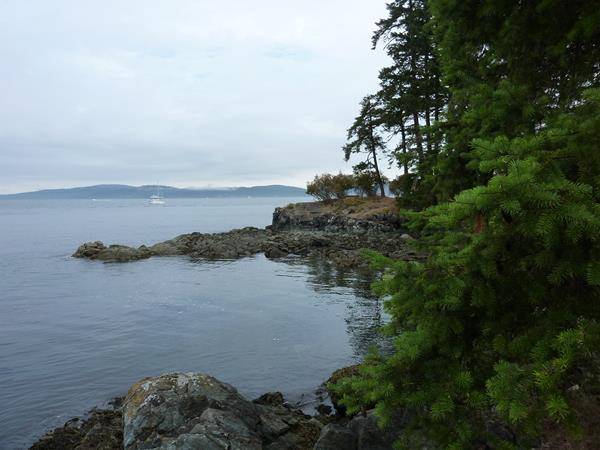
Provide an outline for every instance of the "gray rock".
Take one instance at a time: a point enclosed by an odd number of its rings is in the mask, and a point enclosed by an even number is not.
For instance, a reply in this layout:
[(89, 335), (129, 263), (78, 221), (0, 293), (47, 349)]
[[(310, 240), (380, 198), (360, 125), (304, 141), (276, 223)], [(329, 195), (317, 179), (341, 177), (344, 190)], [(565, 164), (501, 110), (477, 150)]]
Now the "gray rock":
[[(356, 437), (357, 441), (357, 450), (392, 450), (394, 441), (398, 439), (407, 421), (407, 415), (402, 412), (398, 413), (387, 427), (383, 429), (378, 426), (377, 419), (374, 410), (370, 410), (364, 415), (358, 415), (353, 418), (347, 426)], [(414, 448), (423, 448), (418, 446)]]
[[(129, 449), (147, 448), (149, 445), (158, 448), (181, 448), (182, 442), (211, 442), (216, 445), (223, 440), (223, 432), (228, 433), (231, 441), (250, 445), (254, 442), (260, 443), (260, 438), (249, 431), (259, 423), (258, 413), (237, 392), (234, 388), (207, 375), (179, 374), (171, 374), (142, 380), (131, 387), (124, 402), (124, 448)], [(218, 414), (214, 410), (221, 410)]]
[(177, 246), (173, 241), (168, 241), (160, 243), (150, 246), (149, 250), (153, 255), (160, 256), (174, 256), (180, 254), (180, 250)]
[(134, 261), (155, 256), (187, 255), (193, 258), (213, 260), (241, 258), (263, 253), (269, 258), (281, 258), (289, 255), (325, 257), (341, 268), (366, 267), (370, 264), (362, 255), (362, 249), (372, 249), (390, 257), (409, 260), (422, 258), (413, 251), (407, 249), (407, 235), (402, 233), (403, 220), (398, 215), (393, 199), (347, 199), (338, 203), (300, 203), (274, 209), (273, 224), (263, 229), (248, 227), (215, 234), (195, 233), (183, 234), (171, 240), (137, 248), (120, 245), (105, 246), (101, 241), (83, 243), (74, 253), (74, 257), (94, 260), (119, 262)]
[(259, 431), (267, 448), (274, 450), (279, 450), (288, 449), (292, 450), (311, 449), (318, 438), (322, 427), (321, 423), (309, 416), (307, 416), (298, 411), (293, 411), (281, 406), (276, 407), (261, 405), (257, 405), (261, 422), (259, 427)]
[(281, 258), (287, 256), (290, 252), (286, 250), (275, 245), (271, 245), (264, 249), (264, 253), (267, 258), (272, 259)]
[(319, 414), (324, 415), (330, 415), (332, 412), (332, 406), (324, 404), (319, 404), (316, 408), (316, 410)]
[(357, 450), (356, 441), (356, 437), (348, 427), (336, 424), (328, 424), (323, 429), (319, 438), (314, 447), (314, 450)]
[(284, 404), (284, 398), (282, 392), (269, 392), (262, 395), (258, 398), (252, 401), (254, 403), (264, 405), (270, 405), (275, 406)]
[(100, 253), (107, 248), (101, 241), (96, 241), (92, 242), (88, 242), (81, 245), (72, 256), (79, 258), (87, 258), (92, 259), (96, 258), (99, 253)]
[(120, 245), (111, 245), (107, 247), (100, 241), (83, 243), (72, 256), (78, 258), (85, 258), (94, 260), (109, 261), (118, 261), (123, 262), (144, 259), (151, 257), (153, 254), (150, 249), (143, 245), (136, 249), (131, 247)]
[(123, 404), (124, 446), (125, 450), (142, 449), (260, 449), (264, 448), (279, 449), (311, 449), (319, 436), (320, 428), (317, 422), (300, 412), (291, 410), (272, 400), (270, 405), (250, 402), (239, 394), (235, 388), (208, 375), (187, 373), (176, 373), (142, 380), (131, 387)]
[(239, 415), (231, 411), (217, 409), (211, 408), (207, 408), (201, 415), (197, 424), (187, 433), (180, 435), (175, 442), (174, 448), (196, 448), (201, 449), (210, 448), (221, 449), (242, 450), (246, 449), (251, 450), (255, 449), (260, 450), (262, 447), (262, 440), (248, 425)]
[(67, 450), (71, 449), (84, 450), (118, 450), (123, 448), (123, 432), (121, 411), (117, 408), (108, 410), (94, 409), (89, 412), (88, 416), (84, 419), (75, 418), (68, 421), (64, 425), (46, 434), (30, 447), (31, 450)]
[(385, 450), (392, 449), (393, 439), (389, 442), (377, 425), (376, 418), (371, 410), (366, 416), (360, 415), (354, 417), (349, 424), (349, 428), (357, 438), (357, 447), (361, 450)]
[(349, 199), (325, 202), (316, 202), (298, 203), (275, 209), (271, 228), (276, 231), (303, 230), (319, 230), (331, 232), (348, 231), (354, 232), (361, 231), (374, 231), (383, 232), (400, 230), (405, 221), (399, 216), (393, 199), (386, 199), (376, 198), (374, 199)]
[(420, 256), (407, 250), (405, 241), (400, 238), (398, 233), (372, 231), (367, 233), (363, 232), (286, 231), (274, 232), (252, 228), (246, 228), (225, 233), (210, 234), (192, 233), (179, 236), (171, 240), (155, 244), (149, 247), (143, 245), (137, 248), (120, 245), (105, 246), (102, 242), (89, 242), (80, 246), (72, 256), (76, 257), (109, 262), (122, 262), (139, 260), (155, 256), (187, 255), (195, 259), (235, 259), (263, 253), (269, 258), (279, 258), (290, 255), (326, 257), (340, 267), (351, 267), (368, 266), (368, 262), (362, 255), (362, 249), (367, 248), (375, 250), (391, 257), (406, 259), (416, 259)]

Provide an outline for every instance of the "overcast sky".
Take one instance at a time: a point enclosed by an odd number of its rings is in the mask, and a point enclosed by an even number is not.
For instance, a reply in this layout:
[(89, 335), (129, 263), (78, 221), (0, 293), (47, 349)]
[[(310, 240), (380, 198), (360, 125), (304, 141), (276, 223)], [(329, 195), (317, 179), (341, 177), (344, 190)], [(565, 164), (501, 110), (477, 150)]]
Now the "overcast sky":
[(0, 193), (103, 183), (150, 184), (157, 182), (179, 186), (224, 186), (280, 183), (302, 186), (317, 172), (351, 170), (351, 165), (344, 162), (341, 146), (362, 97), (376, 90), (378, 69), (387, 62), (383, 53), (369, 48), (375, 21), (385, 16), (385, 0), (231, 0), (0, 0)]

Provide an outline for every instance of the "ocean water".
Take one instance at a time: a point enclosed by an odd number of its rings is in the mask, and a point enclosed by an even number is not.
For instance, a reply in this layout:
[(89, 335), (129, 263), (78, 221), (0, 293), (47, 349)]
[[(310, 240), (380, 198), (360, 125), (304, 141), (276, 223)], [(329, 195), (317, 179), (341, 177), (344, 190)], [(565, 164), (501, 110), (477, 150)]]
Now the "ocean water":
[(270, 223), (273, 208), (304, 199), (263, 198), (259, 199), (169, 199), (166, 206), (150, 206), (139, 200), (92, 201), (88, 200), (0, 200), (0, 450), (27, 448), (38, 436), (97, 405), (102, 406), (113, 397), (124, 394), (129, 386), (140, 378), (175, 371), (203, 371), (232, 384), (250, 399), (273, 389), (282, 391), (288, 400), (302, 404), (314, 401), (314, 392), (333, 370), (358, 360), (376, 339), (375, 331), (382, 323), (381, 304), (368, 293), (369, 278), (355, 273), (337, 271), (324, 261), (292, 258), (273, 262), (261, 255), (234, 261), (193, 261), (185, 257), (157, 258), (131, 263), (104, 263), (74, 259), (69, 256), (81, 242), (92, 240), (133, 245), (161, 241), (189, 231), (218, 232), (249, 225), (262, 227)]

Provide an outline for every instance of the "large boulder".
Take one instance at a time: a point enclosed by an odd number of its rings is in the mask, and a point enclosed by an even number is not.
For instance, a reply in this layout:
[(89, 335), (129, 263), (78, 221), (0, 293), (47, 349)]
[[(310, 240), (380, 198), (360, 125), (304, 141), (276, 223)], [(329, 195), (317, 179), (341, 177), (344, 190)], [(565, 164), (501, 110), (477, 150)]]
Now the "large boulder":
[[(389, 425), (385, 428), (380, 428), (374, 410), (369, 410), (364, 414), (360, 414), (354, 417), (348, 422), (345, 420), (340, 420), (336, 423), (331, 423), (325, 426), (322, 430), (318, 440), (315, 445), (314, 450), (392, 450), (394, 447), (394, 443), (400, 436), (407, 423), (406, 414), (400, 413), (393, 417)], [(410, 447), (421, 450), (435, 448), (424, 444), (423, 442), (419, 442)]]
[(124, 446), (125, 450), (142, 449), (197, 449), (210, 450), (214, 449), (249, 450), (267, 448), (273, 450), (294, 450), (311, 449), (319, 436), (321, 426), (316, 420), (278, 404), (263, 404), (250, 402), (242, 396), (231, 386), (205, 374), (176, 373), (142, 380), (131, 387), (124, 402), (123, 410), (124, 432)]
[(357, 450), (389, 450), (393, 448), (393, 443), (399, 436), (399, 434), (405, 424), (402, 416), (400, 415), (393, 420), (391, 425), (382, 430), (378, 425), (374, 410), (370, 410), (366, 414), (353, 417), (348, 426), (348, 427), (356, 438)]
[(356, 437), (348, 427), (332, 423), (324, 427), (319, 438), (314, 447), (314, 450), (357, 450), (356, 441)]

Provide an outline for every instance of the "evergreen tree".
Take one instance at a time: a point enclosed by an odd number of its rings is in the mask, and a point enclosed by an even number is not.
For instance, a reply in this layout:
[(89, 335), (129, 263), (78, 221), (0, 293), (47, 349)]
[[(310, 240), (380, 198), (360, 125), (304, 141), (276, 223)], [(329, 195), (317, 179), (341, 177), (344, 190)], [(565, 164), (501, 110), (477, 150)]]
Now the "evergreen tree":
[(430, 235), (427, 248), (431, 255), (426, 262), (393, 261), (377, 256), (375, 262), (389, 271), (377, 287), (379, 294), (390, 296), (385, 305), (392, 318), (386, 330), (396, 337), (396, 352), (388, 358), (374, 356), (360, 379), (353, 379), (340, 387), (351, 410), (376, 402), (378, 412), (384, 420), (400, 409), (409, 409), (415, 414), (414, 429), (426, 430), (430, 438), (454, 448), (472, 448), (484, 438), (489, 444), (499, 437), (487, 434), (485, 424), (495, 410), (524, 439), (539, 434), (545, 419), (576, 427), (569, 387), (578, 386), (585, 391), (598, 388), (587, 376), (598, 376), (600, 333), (600, 192), (600, 90), (589, 91), (584, 104), (554, 120), (543, 132), (524, 138), (499, 137), (491, 141), (475, 140), (473, 151), (479, 159), (478, 170), (491, 175), (489, 183), (460, 193), (454, 202), (433, 207), (419, 216)]
[(399, 164), (405, 170), (402, 178), (404, 206), (424, 207), (435, 201), (435, 194), (429, 181), (439, 149), (441, 137), (436, 125), (442, 117), (447, 94), (440, 82), (440, 70), (434, 45), (432, 29), (429, 24), (430, 18), (426, 0), (396, 0), (388, 5), (389, 17), (378, 22), (378, 28), (373, 39), (374, 46), (383, 41), (387, 52), (393, 61), (392, 65), (381, 70), (380, 74), (381, 88), (378, 95), (381, 99), (383, 112), (383, 124), (388, 132), (400, 136), (400, 142), (395, 152)]
[(599, 13), (595, 2), (587, 0), (562, 1), (554, 0), (515, 2), (498, 2), (471, 0), (429, 0), (429, 7), (434, 18), (431, 24), (436, 39), (444, 83), (449, 87), (450, 95), (446, 119), (443, 125), (446, 144), (435, 168), (436, 176), (435, 190), (440, 198), (449, 199), (462, 190), (486, 182), (490, 176), (477, 171), (477, 160), (472, 151), (472, 139), (500, 136), (512, 138), (530, 134), (546, 126), (548, 117), (559, 113), (575, 105), (580, 101), (583, 89), (597, 85), (599, 81), (600, 40)]
[(357, 168), (359, 172), (370, 171), (374, 172), (380, 191), (381, 196), (385, 198), (385, 191), (384, 182), (379, 167), (378, 156), (378, 152), (383, 152), (385, 149), (383, 138), (378, 130), (381, 124), (381, 108), (376, 96), (371, 95), (364, 98), (361, 102), (361, 108), (360, 113), (352, 125), (348, 130), (347, 136), (349, 141), (343, 148), (346, 162), (349, 160), (352, 154), (365, 154), (365, 160)]
[[(442, 125), (444, 138), (432, 170), (417, 176), (430, 177), (440, 198), (453, 199), (411, 216), (429, 258), (420, 262), (393, 261), (373, 254), (374, 263), (387, 271), (376, 289), (386, 300), (391, 320), (386, 330), (396, 338), (392, 356), (372, 355), (362, 369), (362, 376), (343, 381), (338, 387), (350, 412), (375, 402), (383, 423), (399, 410), (410, 410), (412, 418), (409, 429), (420, 433), (403, 433), (405, 447), (414, 448), (420, 435), (449, 448), (463, 449), (484, 446), (527, 448), (550, 422), (577, 433), (575, 391), (588, 394), (600, 388), (600, 8), (592, 1), (537, 0), (524, 3), (470, 0), (430, 0), (431, 25), (440, 59), (442, 77), (450, 95)], [(507, 443), (490, 431), (489, 422), (502, 420), (515, 431), (517, 439)]]

